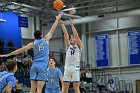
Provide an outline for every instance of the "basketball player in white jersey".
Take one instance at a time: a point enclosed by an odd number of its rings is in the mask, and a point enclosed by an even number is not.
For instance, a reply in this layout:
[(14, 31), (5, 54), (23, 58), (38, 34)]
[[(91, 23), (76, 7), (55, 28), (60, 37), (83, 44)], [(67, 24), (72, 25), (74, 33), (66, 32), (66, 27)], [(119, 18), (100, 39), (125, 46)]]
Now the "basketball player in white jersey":
[(83, 47), (83, 45), (81, 41), (77, 32), (77, 31), (74, 26), (73, 21), (71, 18), (69, 21), (73, 34), (72, 36), (71, 34), (71, 38), (69, 41), (69, 36), (67, 32), (66, 28), (62, 20), (59, 21), (59, 22), (61, 25), (64, 35), (64, 39), (66, 47), (66, 55), (65, 64), (64, 71), (64, 75), (63, 90), (64, 88), (63, 93), (68, 93), (70, 83), (72, 82), (73, 84), (74, 89), (75, 93), (80, 93), (79, 85), (80, 79), (80, 71), (79, 73), (80, 65), (80, 61), (81, 51)]

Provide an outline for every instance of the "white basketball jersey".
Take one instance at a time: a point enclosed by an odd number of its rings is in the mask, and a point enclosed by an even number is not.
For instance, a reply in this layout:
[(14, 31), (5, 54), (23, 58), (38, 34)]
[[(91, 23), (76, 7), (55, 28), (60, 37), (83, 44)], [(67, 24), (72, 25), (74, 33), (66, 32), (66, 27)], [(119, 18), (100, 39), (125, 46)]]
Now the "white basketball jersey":
[(81, 48), (80, 50), (77, 44), (76, 45), (72, 46), (74, 45), (70, 45), (67, 49), (66, 54), (65, 65), (64, 69), (67, 70), (76, 70), (80, 69), (80, 62), (81, 52)]

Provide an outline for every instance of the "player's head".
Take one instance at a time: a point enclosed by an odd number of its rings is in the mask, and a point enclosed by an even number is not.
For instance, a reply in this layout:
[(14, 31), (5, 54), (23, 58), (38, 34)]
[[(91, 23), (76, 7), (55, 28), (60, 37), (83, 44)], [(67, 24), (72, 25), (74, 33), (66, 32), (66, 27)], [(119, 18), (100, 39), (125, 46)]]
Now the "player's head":
[(70, 39), (70, 43), (73, 44), (77, 43), (77, 41), (74, 35), (72, 34)]
[(38, 30), (34, 32), (34, 35), (35, 39), (41, 39), (42, 38), (42, 34), (41, 31)]
[(49, 66), (55, 66), (56, 62), (55, 64), (55, 58), (54, 57), (50, 57), (49, 60)]
[(8, 71), (13, 72), (15, 73), (17, 70), (17, 63), (14, 61), (7, 61), (6, 64), (5, 64)]

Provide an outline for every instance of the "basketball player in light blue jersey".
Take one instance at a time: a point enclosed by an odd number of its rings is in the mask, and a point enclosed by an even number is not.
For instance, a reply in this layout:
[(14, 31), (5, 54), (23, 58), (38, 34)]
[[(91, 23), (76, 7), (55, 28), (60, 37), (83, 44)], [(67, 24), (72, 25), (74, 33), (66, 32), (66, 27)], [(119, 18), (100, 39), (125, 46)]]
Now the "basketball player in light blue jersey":
[(83, 46), (82, 42), (81, 41), (77, 32), (77, 31), (74, 26), (72, 18), (71, 20), (70, 18), (69, 22), (72, 29), (73, 35), (71, 35), (71, 39), (69, 41), (69, 36), (67, 32), (66, 28), (62, 20), (59, 21), (59, 22), (61, 25), (64, 35), (64, 39), (66, 47), (66, 57), (65, 62), (64, 73), (63, 90), (64, 88), (63, 93), (68, 93), (70, 83), (72, 82), (73, 84), (75, 93), (80, 93), (79, 85), (80, 79), (80, 61), (81, 53)]
[(47, 35), (43, 38), (42, 39), (41, 31), (35, 31), (34, 33), (35, 41), (30, 43), (26, 46), (22, 48), (16, 50), (8, 54), (2, 55), (0, 55), (0, 57), (7, 57), (9, 56), (18, 54), (28, 50), (32, 48), (34, 49), (34, 61), (31, 68), (30, 73), (31, 86), (30, 93), (35, 93), (36, 89), (37, 91), (37, 93), (42, 93), (42, 89), (47, 79), (47, 74), (46, 74), (48, 63), (49, 50), (48, 43), (52, 36), (57, 26), (59, 21), (62, 16), (62, 14), (58, 14), (60, 15), (56, 16), (56, 19), (53, 25)]
[(13, 61), (10, 61), (6, 62), (6, 65), (7, 71), (0, 72), (0, 93), (14, 93), (16, 90), (16, 79), (14, 75), (14, 74), (17, 70), (17, 63)]
[(55, 66), (55, 59), (53, 58), (49, 58), (49, 68), (47, 69), (48, 73), (48, 81), (47, 84), (46, 82), (45, 93), (61, 93), (59, 82), (60, 79), (61, 82), (61, 86), (63, 82), (63, 80), (62, 73), (60, 69), (56, 67)]

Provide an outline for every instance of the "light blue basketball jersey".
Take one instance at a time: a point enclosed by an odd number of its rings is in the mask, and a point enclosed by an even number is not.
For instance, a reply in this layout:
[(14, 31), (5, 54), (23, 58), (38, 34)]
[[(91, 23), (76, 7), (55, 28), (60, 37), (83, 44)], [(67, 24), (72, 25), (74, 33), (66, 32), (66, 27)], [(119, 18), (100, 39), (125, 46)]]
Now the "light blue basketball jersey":
[(34, 62), (47, 62), (48, 65), (48, 63), (49, 49), (48, 45), (45, 39), (43, 38), (39, 40), (35, 40), (34, 43)]
[(60, 69), (57, 68), (53, 69), (48, 69), (50, 68), (47, 69), (48, 73), (48, 82), (46, 84), (46, 88), (53, 89), (60, 87), (59, 86), (59, 80), (62, 76), (62, 71), (61, 73)]
[(6, 86), (7, 84), (11, 84), (13, 88), (14, 91), (16, 88), (16, 78), (15, 78), (13, 73), (4, 71), (2, 72), (0, 72), (0, 93), (2, 93), (2, 92)]

